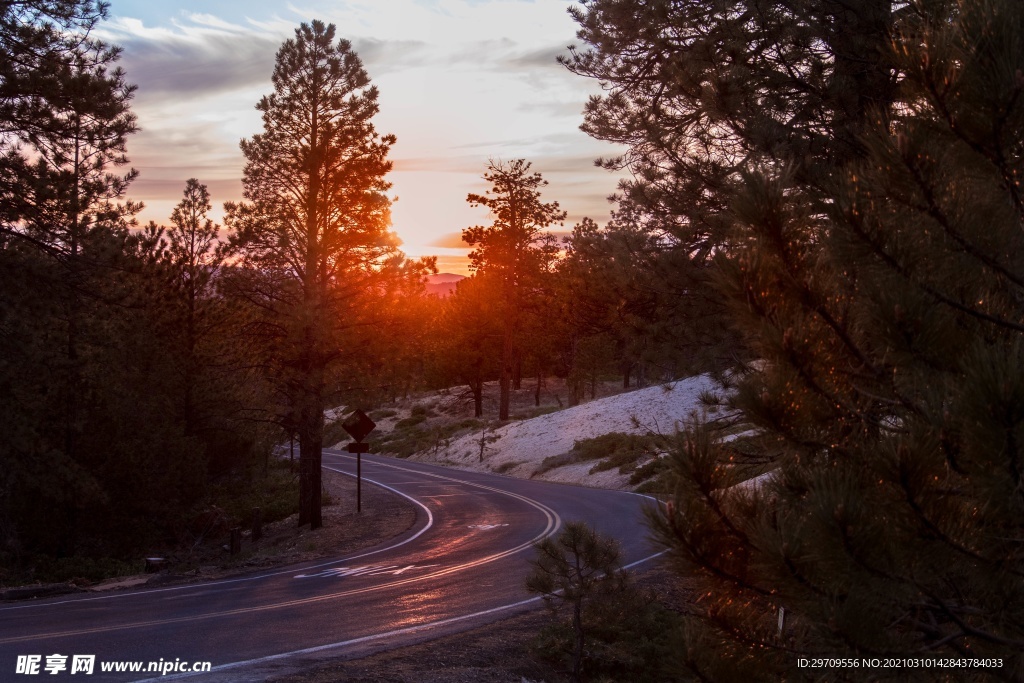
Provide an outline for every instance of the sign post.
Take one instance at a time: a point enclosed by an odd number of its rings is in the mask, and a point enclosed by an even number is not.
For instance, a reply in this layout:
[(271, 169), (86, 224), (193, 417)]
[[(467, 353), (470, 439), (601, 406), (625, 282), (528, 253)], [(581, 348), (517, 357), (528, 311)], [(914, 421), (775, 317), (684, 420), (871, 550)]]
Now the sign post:
[(355, 440), (347, 445), (346, 450), (357, 455), (357, 512), (361, 512), (361, 454), (369, 452), (369, 444), (362, 441), (377, 425), (360, 409), (356, 409), (342, 424), (343, 429)]

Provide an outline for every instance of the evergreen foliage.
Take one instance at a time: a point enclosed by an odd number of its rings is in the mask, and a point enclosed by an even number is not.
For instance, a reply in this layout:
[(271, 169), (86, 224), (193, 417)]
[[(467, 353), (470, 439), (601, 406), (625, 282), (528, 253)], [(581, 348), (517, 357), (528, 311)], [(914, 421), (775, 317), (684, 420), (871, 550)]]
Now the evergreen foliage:
[(630, 574), (621, 568), (621, 553), (614, 540), (601, 536), (584, 522), (569, 522), (556, 538), (546, 538), (535, 545), (537, 556), (532, 562), (534, 572), (526, 579), (527, 590), (542, 595), (555, 620), (538, 638), (538, 647), (543, 654), (560, 662), (567, 658), (571, 663), (571, 680), (619, 680), (658, 681), (673, 680), (675, 672), (671, 657), (677, 625), (672, 616), (649, 595), (634, 586)]
[(455, 382), (466, 386), (474, 405), (474, 417), (483, 418), (483, 384), (499, 375), (500, 358), (493, 350), (502, 338), (502, 327), (492, 279), (479, 273), (459, 282), (454, 293), (441, 303), (437, 321), (438, 337), (435, 349), (435, 363), (438, 381), (444, 384)]
[(507, 164), (491, 161), (483, 178), (493, 186), (485, 195), (470, 193), (466, 200), (473, 206), (483, 206), (489, 209), (494, 219), (491, 226), (474, 226), (463, 230), (463, 240), (474, 250), (470, 252), (471, 269), (481, 275), (485, 275), (495, 290), (494, 295), (500, 307), (502, 339), (500, 376), (499, 420), (509, 420), (510, 392), (516, 367), (522, 357), (520, 337), (525, 319), (524, 310), (537, 309), (538, 298), (542, 293), (542, 277), (550, 271), (558, 250), (556, 238), (543, 230), (565, 219), (565, 214), (556, 202), (545, 203), (540, 200), (540, 189), (547, 184), (538, 172), (530, 172), (531, 164), (523, 159), (515, 159)]
[(374, 303), (386, 303), (396, 283), (409, 278), (418, 283), (427, 264), (406, 264), (391, 233), (387, 175), (392, 166), (386, 157), (396, 137), (378, 135), (371, 120), (378, 111), (378, 94), (348, 41), (335, 39), (336, 27), (317, 21), (301, 25), (278, 52), (272, 80), (275, 91), (258, 102), (265, 130), (240, 144), (247, 161), (242, 179), (246, 203), (226, 205), (233, 254), (240, 259), (232, 280), (235, 291), (250, 301), (260, 313), (249, 325), (249, 334), (262, 342), (265, 369), (282, 394), (276, 419), (297, 435), (300, 446), (299, 524), (321, 527), (321, 450), (323, 446), (324, 411), (337, 386), (336, 368), (371, 362), (366, 356)]
[[(591, 133), (631, 144), (626, 160), (639, 176), (625, 191), (647, 215), (679, 215), (684, 253), (712, 244), (713, 292), (724, 299), (750, 359), (730, 401), (761, 434), (763, 453), (775, 465), (772, 474), (741, 487), (727, 448), (696, 424), (673, 456), (677, 487), (672, 505), (651, 520), (683, 571), (697, 579), (701, 601), (687, 628), (683, 660), (701, 680), (797, 678), (796, 657), (957, 657), (1002, 659), (981, 675), (1010, 681), (1024, 677), (1024, 561), (1020, 439), (1024, 409), (1022, 362), (1022, 208), (1019, 196), (1024, 119), (1020, 95), (1024, 82), (1024, 8), (1014, 1), (930, 2), (643, 3), (593, 0), (576, 13), (582, 35), (595, 49), (572, 56), (569, 68), (606, 81), (610, 93), (587, 106), (587, 126)], [(871, 669), (842, 671), (852, 681), (877, 676)]]
[(137, 128), (130, 106), (134, 89), (117, 66), (120, 49), (97, 41), (91, 32), (106, 15), (106, 4), (78, 0), (7, 2), (0, 9), (0, 276), (0, 463), (0, 581), (87, 577), (132, 566), (141, 553), (179, 539), (195, 509), (208, 500), (210, 472), (246, 469), (266, 442), (266, 435), (255, 423), (242, 421), (244, 408), (259, 405), (266, 393), (259, 380), (246, 370), (245, 348), (230, 344), (228, 329), (246, 315), (241, 305), (227, 306), (216, 288), (220, 262), (215, 250), (216, 228), (203, 218), (210, 204), (204, 187), (192, 180), (169, 232), (155, 225), (131, 231), (138, 205), (122, 199), (136, 172), (125, 170), (127, 139)]

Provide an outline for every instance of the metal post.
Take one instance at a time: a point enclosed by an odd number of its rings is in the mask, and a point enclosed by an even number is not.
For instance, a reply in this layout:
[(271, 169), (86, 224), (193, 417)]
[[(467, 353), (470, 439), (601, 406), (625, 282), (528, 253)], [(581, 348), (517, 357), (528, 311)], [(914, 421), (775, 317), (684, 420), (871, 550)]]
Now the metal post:
[(251, 537), (254, 542), (260, 540), (262, 536), (262, 519), (261, 508), (255, 507), (252, 511), (252, 530)]
[(357, 455), (357, 512), (361, 512), (361, 454), (369, 451), (369, 445), (362, 441), (374, 428), (375, 424), (362, 410), (356, 409), (341, 425), (355, 441), (347, 445), (346, 450)]

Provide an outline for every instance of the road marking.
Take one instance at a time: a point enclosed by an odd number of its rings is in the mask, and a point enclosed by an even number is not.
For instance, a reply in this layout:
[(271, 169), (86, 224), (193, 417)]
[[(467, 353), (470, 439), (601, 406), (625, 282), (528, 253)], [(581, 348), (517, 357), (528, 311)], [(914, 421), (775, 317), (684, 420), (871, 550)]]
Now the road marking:
[[(216, 586), (257, 580), (287, 574), (296, 570), (294, 568), (280, 570), (256, 575), (187, 585), (112, 594), (42, 603), (37, 603), (0, 607), (0, 612), (19, 609), (42, 608), (73, 603), (80, 603), (186, 590), (200, 590)], [(427, 517), (427, 521), (423, 528), (410, 537), (398, 543), (379, 549), (351, 556), (336, 558), (305, 567), (308, 570), (362, 558), (389, 551), (416, 540), (433, 526), (434, 522), (433, 514), (426, 505), (409, 495), (382, 483), (363, 477), (364, 481), (388, 490), (409, 500), (423, 509)], [(330, 467), (323, 468), (348, 476), (355, 476)]]
[[(376, 465), (411, 472), (420, 475), (459, 483), (500, 493), (519, 500), (541, 511), (547, 520), (546, 528), (535, 537), (513, 548), (444, 569), (418, 576), (362, 588), (276, 603), (187, 616), (48, 633), (40, 633), (0, 639), (0, 644), (23, 642), (47, 638), (55, 638), (189, 622), (219, 617), (254, 613), (321, 602), (343, 597), (407, 585), (458, 572), (493, 562), (529, 549), (538, 541), (555, 533), (561, 526), (561, 518), (554, 510), (525, 496), (485, 485), (427, 472), (422, 472), (386, 463), (372, 463)], [(339, 559), (309, 567), (314, 568), (338, 563)], [(331, 468), (325, 468), (353, 477), (356, 475)], [(405, 494), (400, 494), (421, 505), (418, 501)], [(159, 591), (144, 591), (134, 594), (153, 593)], [(292, 570), (276, 572), (272, 575), (287, 573)], [(407, 539), (395, 547), (411, 541)], [(355, 557), (377, 553), (381, 550)]]
[(394, 565), (387, 566), (375, 565), (352, 567), (333, 567), (314, 574), (297, 574), (294, 579), (311, 578), (322, 578), (333, 577), (338, 578), (354, 576), (374, 576), (388, 574), (396, 576), (414, 570), (440, 566), (439, 564), (419, 565), (412, 564), (404, 566)]
[(486, 524), (468, 525), (468, 528), (475, 529), (486, 530), (490, 530), (496, 528), (505, 527), (509, 526), (508, 522), (503, 524)]
[(298, 655), (311, 654), (324, 651), (427, 630), (512, 609), (541, 601), (543, 596), (539, 596), (518, 602), (464, 615), (360, 637), (344, 641), (287, 652), (244, 661), (230, 663), (214, 667), (210, 671), (197, 673), (190, 672), (139, 680), (133, 683), (154, 683), (158, 681), (178, 680), (223, 671), (279, 660)]
[[(230, 663), (213, 667), (207, 674), (266, 663), (296, 656), (316, 653), (427, 630), (520, 607), (543, 600), (543, 595), (517, 602), (473, 613), (440, 620), (338, 642), (237, 662)], [(133, 683), (153, 683), (157, 681), (178, 680), (204, 674), (190, 672), (141, 680)], [(631, 569), (667, 553), (669, 551), (663, 551), (624, 566), (623, 569)]]

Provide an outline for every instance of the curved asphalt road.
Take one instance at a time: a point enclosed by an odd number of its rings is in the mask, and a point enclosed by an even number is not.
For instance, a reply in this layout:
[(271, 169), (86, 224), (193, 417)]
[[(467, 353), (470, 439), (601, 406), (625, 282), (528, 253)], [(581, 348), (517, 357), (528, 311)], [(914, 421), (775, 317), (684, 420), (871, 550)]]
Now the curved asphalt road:
[[(35, 676), (16, 674), (18, 655), (41, 655), (39, 675), (48, 680), (135, 681), (139, 680), (254, 681), (300, 668), (327, 657), (355, 656), (495, 620), (512, 612), (537, 606), (524, 589), (532, 543), (557, 531), (565, 521), (583, 520), (620, 541), (627, 565), (652, 556), (641, 509), (650, 501), (634, 494), (566, 486), (456, 470), (386, 458), (363, 456), (363, 478), (407, 497), (419, 506), (415, 527), (382, 547), (331, 560), (323, 560), (234, 579), (141, 591), (57, 598), (0, 605), (0, 681), (38, 680)], [(160, 662), (212, 662), (212, 672), (199, 675), (100, 672), (102, 662), (121, 661)], [(354, 475), (354, 456), (325, 450), (324, 467)], [(71, 655), (96, 655), (94, 674), (71, 674)], [(53, 676), (44, 671), (48, 655), (68, 655), (67, 668)]]

